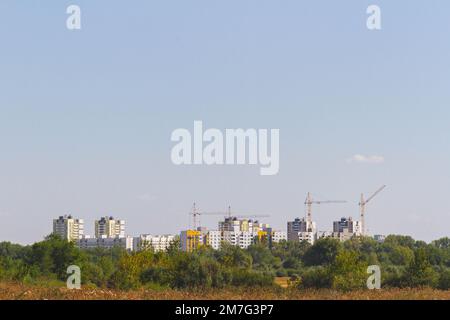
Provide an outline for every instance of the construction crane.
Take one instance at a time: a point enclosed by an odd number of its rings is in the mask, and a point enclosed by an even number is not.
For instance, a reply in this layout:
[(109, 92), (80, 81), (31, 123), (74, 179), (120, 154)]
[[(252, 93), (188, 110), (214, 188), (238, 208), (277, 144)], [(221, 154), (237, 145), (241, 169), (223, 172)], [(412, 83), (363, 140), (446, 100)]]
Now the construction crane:
[(188, 214), (192, 215), (193, 223), (193, 229), (196, 230), (197, 228), (197, 219), (199, 219), (200, 212), (197, 209), (196, 204), (194, 201), (193, 206), (191, 212)]
[(365, 208), (366, 204), (382, 191), (386, 186), (387, 185), (384, 185), (381, 187), (376, 191), (366, 200), (364, 198), (364, 194), (361, 194), (360, 203), (359, 201), (360, 211), (360, 217), (361, 231), (361, 235), (365, 236)]
[(308, 225), (308, 227), (310, 227), (312, 223), (312, 204), (320, 204), (339, 203), (345, 203), (348, 201), (342, 200), (333, 200), (317, 201), (313, 200), (312, 196), (310, 192), (308, 192), (307, 195), (306, 199), (304, 204), (307, 206), (307, 210), (306, 217)]
[(205, 212), (199, 211), (197, 207), (195, 202), (194, 202), (190, 213), (188, 213), (192, 216), (193, 222), (193, 229), (197, 231), (197, 227), (200, 226), (200, 216), (205, 215), (223, 215), (226, 213), (220, 212)]
[(240, 218), (257, 218), (270, 217), (270, 215), (264, 214), (258, 214), (244, 215), (240, 215), (232, 214), (231, 207), (232, 206), (228, 206), (228, 209), (227, 214), (229, 218), (233, 217)]
[(194, 203), (192, 209), (190, 213), (191, 216), (192, 214), (193, 222), (193, 227), (195, 231), (200, 224), (200, 216), (209, 215), (219, 215), (231, 218), (233, 217), (240, 218), (255, 218), (270, 217), (270, 215), (240, 215), (232, 214), (231, 207), (232, 206), (228, 206), (228, 210), (225, 212), (205, 212), (199, 211), (196, 205), (196, 203)]

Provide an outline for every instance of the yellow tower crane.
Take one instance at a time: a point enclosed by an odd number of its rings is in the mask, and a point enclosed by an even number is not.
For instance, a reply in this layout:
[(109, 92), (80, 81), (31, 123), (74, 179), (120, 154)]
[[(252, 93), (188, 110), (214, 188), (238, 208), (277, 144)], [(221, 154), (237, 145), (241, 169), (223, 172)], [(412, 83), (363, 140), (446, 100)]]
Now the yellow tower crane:
[(359, 201), (360, 211), (360, 217), (361, 231), (361, 235), (365, 236), (364, 235), (366, 234), (365, 223), (365, 208), (366, 204), (382, 191), (386, 186), (387, 185), (384, 185), (381, 187), (376, 191), (366, 200), (364, 198), (364, 194), (361, 194), (360, 203)]

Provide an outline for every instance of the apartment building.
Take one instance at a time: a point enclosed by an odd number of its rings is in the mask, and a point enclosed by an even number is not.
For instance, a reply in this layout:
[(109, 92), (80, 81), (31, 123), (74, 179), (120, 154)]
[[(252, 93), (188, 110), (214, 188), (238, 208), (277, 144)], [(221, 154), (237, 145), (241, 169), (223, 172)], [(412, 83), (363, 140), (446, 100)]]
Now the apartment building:
[(76, 241), (82, 238), (84, 234), (84, 221), (81, 219), (76, 219), (69, 215), (63, 215), (65, 216), (60, 216), (56, 219), (53, 220), (53, 233), (68, 241)]
[(180, 232), (180, 241), (181, 249), (184, 251), (190, 252), (196, 249), (200, 246), (204, 244), (204, 235), (201, 231), (197, 230), (185, 230)]
[(222, 231), (216, 230), (210, 230), (205, 233), (205, 243), (209, 246), (216, 250), (220, 249), (223, 239), (222, 235)]
[(111, 238), (119, 237), (121, 238), (125, 237), (125, 220), (117, 220), (112, 217), (105, 216), (100, 218), (99, 220), (95, 220), (95, 237), (100, 238), (104, 237)]
[(270, 230), (269, 235), (269, 239), (271, 243), (278, 243), (282, 241), (286, 241), (287, 239), (287, 232), (281, 231), (276, 231)]
[(287, 241), (294, 241), (299, 242), (306, 241), (311, 244), (315, 244), (314, 243), (317, 238), (317, 232), (316, 223), (313, 221), (309, 221), (305, 218), (299, 219), (301, 218), (297, 218), (292, 221), (287, 222)]
[(353, 220), (351, 217), (347, 218), (343, 217), (338, 221), (334, 221), (333, 224), (333, 232), (336, 233), (342, 233), (346, 232), (351, 234), (360, 235), (361, 233), (361, 229), (360, 222), (358, 221)]
[(118, 237), (112, 238), (104, 236), (93, 238), (87, 236), (80, 239), (76, 242), (77, 246), (81, 249), (88, 249), (101, 248), (110, 249), (115, 247), (119, 247), (129, 251), (133, 250), (133, 237)]
[(219, 222), (218, 226), (219, 230), (208, 230), (204, 228), (200, 228), (195, 232), (196, 236), (193, 235), (193, 231), (191, 229), (191, 238), (187, 236), (187, 231), (182, 233), (180, 237), (181, 245), (182, 249), (193, 247), (187, 241), (195, 242), (197, 246), (205, 244), (215, 249), (220, 249), (221, 245), (225, 243), (239, 247), (243, 249), (247, 248), (251, 245), (258, 241), (261, 241), (266, 238), (270, 243), (288, 239), (287, 238), (286, 232), (278, 231), (273, 231), (268, 224), (258, 223), (260, 222), (249, 219), (239, 219), (236, 217), (226, 217), (224, 220)]
[(219, 231), (230, 231), (239, 232), (237, 231), (255, 233), (269, 228), (268, 224), (259, 223), (257, 220), (247, 219), (240, 219), (236, 217), (230, 216), (232, 217), (227, 217), (222, 221), (219, 222), (218, 227)]
[(133, 238), (133, 250), (137, 251), (152, 248), (156, 252), (162, 251), (166, 251), (170, 246), (176, 239), (176, 235), (157, 235), (143, 234)]

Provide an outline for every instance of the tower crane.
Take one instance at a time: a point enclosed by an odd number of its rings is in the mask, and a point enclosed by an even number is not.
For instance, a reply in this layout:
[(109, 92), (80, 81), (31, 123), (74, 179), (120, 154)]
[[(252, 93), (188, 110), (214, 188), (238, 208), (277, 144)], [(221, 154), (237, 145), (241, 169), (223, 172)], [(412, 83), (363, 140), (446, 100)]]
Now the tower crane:
[(199, 211), (196, 205), (196, 203), (194, 203), (192, 209), (190, 213), (193, 219), (193, 227), (195, 231), (200, 224), (200, 216), (209, 215), (216, 215), (227, 216), (230, 218), (234, 217), (239, 218), (255, 218), (270, 217), (270, 215), (238, 215), (232, 214), (231, 207), (232, 206), (228, 206), (228, 210), (225, 212), (207, 212)]
[(364, 198), (364, 194), (361, 194), (361, 196), (359, 204), (360, 208), (360, 217), (361, 229), (361, 233), (364, 237), (365, 233), (365, 208), (366, 204), (382, 191), (386, 186), (387, 185), (383, 185), (376, 191), (366, 200)]
[(227, 214), (229, 218), (233, 217), (240, 218), (255, 218), (270, 217), (270, 215), (264, 214), (255, 214), (245, 215), (237, 214), (239, 215), (233, 214), (232, 215), (231, 206), (228, 206), (228, 209)]
[(200, 216), (205, 215), (223, 215), (226, 213), (220, 212), (207, 212), (199, 211), (197, 207), (195, 202), (194, 201), (190, 214), (192, 216), (193, 222), (193, 229), (197, 231), (197, 227), (200, 226)]
[(312, 205), (315, 204), (320, 204), (339, 203), (345, 203), (348, 201), (342, 200), (331, 200), (319, 201), (313, 200), (312, 196), (310, 192), (308, 192), (307, 195), (306, 199), (304, 204), (307, 206), (306, 218), (308, 226), (308, 228), (311, 228), (312, 222)]

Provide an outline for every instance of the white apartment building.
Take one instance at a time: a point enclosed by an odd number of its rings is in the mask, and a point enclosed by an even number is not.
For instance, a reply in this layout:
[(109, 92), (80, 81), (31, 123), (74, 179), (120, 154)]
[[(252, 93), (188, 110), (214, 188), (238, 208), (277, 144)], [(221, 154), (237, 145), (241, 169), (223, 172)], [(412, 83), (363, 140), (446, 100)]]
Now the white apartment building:
[(257, 220), (247, 219), (240, 219), (236, 217), (231, 216), (225, 218), (224, 221), (220, 221), (218, 227), (220, 231), (232, 231), (236, 232), (241, 231), (255, 233), (262, 231), (270, 227), (268, 224), (259, 223)]
[(291, 234), (290, 236), (290, 240), (288, 241), (294, 241), (299, 242), (306, 241), (313, 245), (317, 239), (317, 233), (315, 232), (298, 232), (295, 234)]
[(95, 238), (83, 237), (77, 241), (77, 246), (81, 249), (86, 249), (103, 248), (110, 249), (116, 247), (120, 247), (126, 250), (131, 251), (133, 250), (133, 237), (120, 237), (110, 238), (103, 236), (99, 238)]
[(82, 238), (84, 234), (84, 223), (83, 219), (76, 219), (69, 215), (61, 216), (53, 220), (53, 233), (59, 236), (63, 239), (70, 241), (76, 241)]
[(251, 244), (255, 243), (255, 241), (258, 236), (258, 232), (242, 231), (224, 231), (214, 230), (207, 233), (206, 239), (206, 243), (215, 249), (219, 249), (222, 242), (227, 243), (231, 245), (238, 246), (243, 249), (248, 248)]
[(117, 220), (112, 217), (105, 216), (100, 218), (99, 220), (95, 220), (95, 237), (100, 238), (105, 236), (108, 238), (125, 237), (125, 220)]
[(210, 246), (214, 249), (216, 250), (220, 249), (222, 241), (223, 241), (222, 232), (218, 230), (211, 230), (206, 233), (205, 240), (206, 244)]
[(345, 241), (349, 240), (354, 237), (360, 235), (360, 233), (357, 233), (349, 232), (348, 228), (345, 228), (340, 232), (321, 231), (317, 233), (317, 239), (326, 238), (331, 238), (336, 239), (340, 241)]
[(260, 237), (267, 237), (270, 243), (277, 243), (283, 240), (287, 240), (287, 236), (286, 232), (280, 231), (271, 231), (270, 229), (266, 231), (253, 232), (245, 231), (229, 231), (211, 230), (205, 233), (205, 244), (210, 246), (214, 249), (220, 249), (222, 243), (226, 243), (231, 245), (238, 246), (243, 249), (247, 248), (258, 241)]
[(162, 251), (166, 251), (169, 247), (175, 240), (177, 236), (171, 235), (157, 235), (143, 234), (138, 237), (133, 237), (133, 249), (136, 251), (144, 249), (151, 248), (156, 252)]
[(272, 242), (277, 243), (281, 241), (286, 241), (287, 239), (287, 233), (283, 231), (272, 231), (270, 237)]
[(250, 219), (238, 219), (240, 218), (230, 216), (219, 222), (218, 226), (220, 230), (201, 230), (202, 238), (204, 244), (208, 245), (214, 249), (220, 249), (222, 243), (226, 243), (231, 245), (238, 246), (243, 249), (247, 248), (263, 237), (268, 237), (270, 242), (278, 242), (282, 240), (286, 240), (287, 236), (286, 232), (278, 231), (272, 231), (268, 224), (259, 223), (258, 221)]
[(327, 231), (318, 231), (317, 234), (317, 239), (324, 238), (329, 238), (333, 237), (333, 232)]

